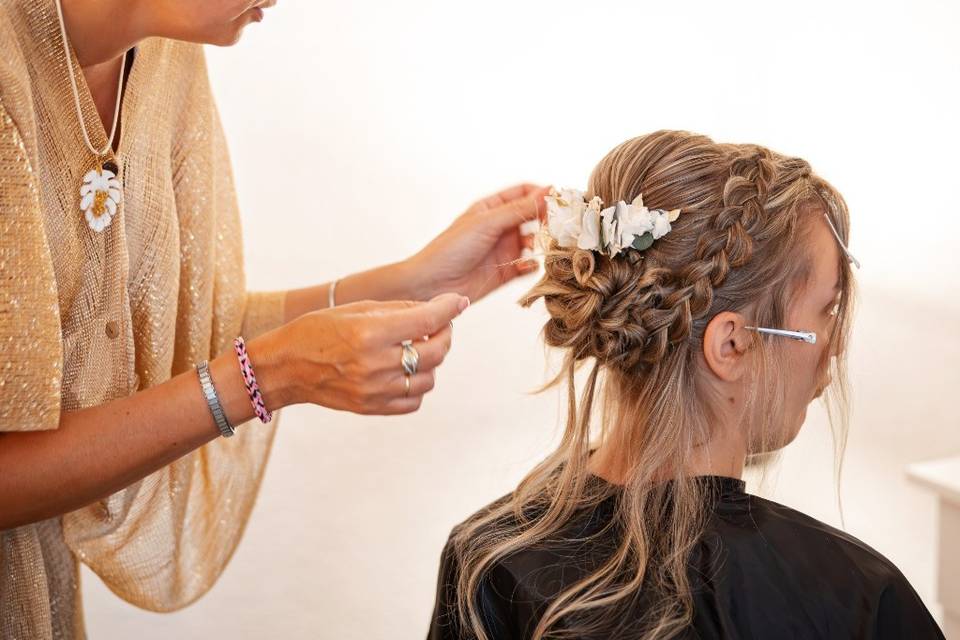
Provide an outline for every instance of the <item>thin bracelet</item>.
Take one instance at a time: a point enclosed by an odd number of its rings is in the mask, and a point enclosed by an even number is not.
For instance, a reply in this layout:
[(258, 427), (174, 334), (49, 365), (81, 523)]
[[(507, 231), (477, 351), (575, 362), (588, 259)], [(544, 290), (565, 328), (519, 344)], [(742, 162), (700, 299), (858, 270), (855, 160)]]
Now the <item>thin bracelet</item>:
[(335, 292), (339, 279), (332, 282), (328, 289), (328, 308), (332, 308), (335, 307)]
[(202, 391), (218, 428), (223, 437), (232, 437), (235, 433), (235, 429), (230, 424), (224, 412), (209, 371), (209, 366), (207, 360), (196, 365), (196, 369), (200, 380)]
[(235, 339), (234, 344), (245, 386), (252, 405), (257, 416), (263, 423), (267, 423), (271, 421), (272, 417), (272, 413), (266, 409), (264, 401), (256, 379), (252, 364), (247, 353), (243, 336), (239, 336)]

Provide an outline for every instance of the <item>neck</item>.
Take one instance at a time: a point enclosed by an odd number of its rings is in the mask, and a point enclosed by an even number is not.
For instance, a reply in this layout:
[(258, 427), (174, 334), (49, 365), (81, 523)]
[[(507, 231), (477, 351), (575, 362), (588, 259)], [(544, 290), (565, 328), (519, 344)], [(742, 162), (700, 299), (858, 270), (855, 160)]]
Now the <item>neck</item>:
[(70, 43), (81, 66), (85, 71), (115, 62), (148, 35), (139, 29), (134, 8), (137, 4), (126, 0), (61, 0), (65, 25)]
[(731, 436), (728, 431), (726, 435), (718, 434), (708, 442), (695, 448), (688, 463), (686, 475), (696, 476), (701, 475), (712, 475), (741, 478), (743, 474), (746, 456), (746, 446), (742, 438)]
[[(698, 476), (709, 475), (742, 478), (747, 448), (745, 442), (736, 429), (718, 429), (710, 441), (695, 447), (686, 463), (683, 476)], [(602, 444), (591, 457), (589, 467), (591, 472), (614, 484), (624, 484), (631, 471), (631, 465), (623, 451), (623, 447), (608, 441)], [(657, 479), (666, 480), (673, 477), (676, 469), (667, 466), (655, 475)]]

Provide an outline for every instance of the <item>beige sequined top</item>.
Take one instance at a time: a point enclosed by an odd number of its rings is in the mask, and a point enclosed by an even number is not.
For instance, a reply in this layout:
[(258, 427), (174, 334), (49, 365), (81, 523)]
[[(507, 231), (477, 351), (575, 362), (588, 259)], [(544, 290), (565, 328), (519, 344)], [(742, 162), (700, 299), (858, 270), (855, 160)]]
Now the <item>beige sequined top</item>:
[[(0, 431), (57, 429), (61, 413), (100, 404), (161, 382), (226, 349), (238, 333), (250, 337), (282, 323), (283, 293), (248, 294), (245, 289), (239, 220), (227, 149), (208, 81), (202, 47), (155, 38), (139, 45), (123, 98), (118, 162), (125, 200), (104, 233), (92, 232), (79, 209), (79, 187), (93, 160), (79, 129), (53, 0), (0, 0)], [(120, 597), (147, 610), (168, 611), (187, 605), (211, 588), (236, 547), (253, 504), (274, 433), (272, 425), (241, 425), (235, 438), (218, 439), (113, 497), (63, 517), (0, 532), (0, 639), (85, 638), (78, 578), (79, 562), (85, 562)], [(107, 138), (83, 77), (74, 61), (85, 119), (94, 146), (104, 148)]]

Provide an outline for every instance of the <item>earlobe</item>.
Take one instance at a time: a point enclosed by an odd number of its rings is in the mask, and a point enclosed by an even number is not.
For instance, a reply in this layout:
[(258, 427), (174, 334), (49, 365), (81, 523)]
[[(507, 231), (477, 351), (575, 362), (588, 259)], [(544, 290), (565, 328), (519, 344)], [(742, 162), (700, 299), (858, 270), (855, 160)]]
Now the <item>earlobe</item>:
[(744, 327), (746, 323), (744, 318), (740, 314), (732, 312), (721, 312), (712, 318), (705, 329), (703, 340), (703, 355), (707, 365), (714, 375), (724, 381), (732, 382), (742, 378), (746, 356), (750, 342), (749, 337)]

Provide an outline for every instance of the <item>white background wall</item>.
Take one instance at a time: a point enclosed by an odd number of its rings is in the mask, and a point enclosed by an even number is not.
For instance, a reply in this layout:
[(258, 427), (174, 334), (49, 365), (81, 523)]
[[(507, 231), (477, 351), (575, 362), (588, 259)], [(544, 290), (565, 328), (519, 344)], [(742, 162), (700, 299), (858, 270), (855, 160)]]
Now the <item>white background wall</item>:
[[(632, 136), (660, 128), (688, 128), (724, 141), (756, 142), (806, 158), (844, 193), (853, 212), (853, 252), (863, 261), (861, 305), (852, 356), (855, 408), (842, 492), (847, 529), (895, 561), (934, 610), (934, 501), (903, 479), (905, 463), (960, 452), (960, 423), (953, 402), (960, 380), (960, 323), (957, 183), (960, 99), (960, 4), (953, 1), (756, 3), (500, 0), (472, 3), (428, 0), (283, 1), (232, 50), (209, 50), (210, 70), (232, 148), (245, 224), (249, 283), (254, 289), (304, 286), (412, 254), (477, 197), (520, 180), (583, 187), (592, 167), (610, 147)], [(438, 376), (438, 387), (417, 415), (399, 418), (363, 418), (305, 406), (285, 411), (261, 497), (240, 550), (213, 591), (193, 607), (171, 615), (146, 614), (116, 599), (88, 571), (83, 579), (91, 638), (423, 638), (432, 607), (438, 555), (451, 525), (512, 487), (547, 450), (558, 426), (558, 395), (527, 395), (545, 377), (544, 354), (537, 335), (544, 318), (542, 307), (523, 311), (515, 303), (530, 279), (483, 300), (456, 322), (455, 348)], [(750, 487), (838, 526), (830, 437), (822, 410), (813, 408), (806, 427), (764, 487)]]

